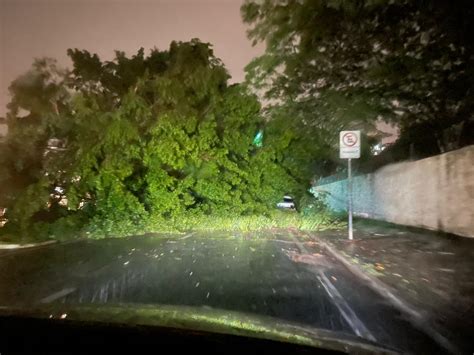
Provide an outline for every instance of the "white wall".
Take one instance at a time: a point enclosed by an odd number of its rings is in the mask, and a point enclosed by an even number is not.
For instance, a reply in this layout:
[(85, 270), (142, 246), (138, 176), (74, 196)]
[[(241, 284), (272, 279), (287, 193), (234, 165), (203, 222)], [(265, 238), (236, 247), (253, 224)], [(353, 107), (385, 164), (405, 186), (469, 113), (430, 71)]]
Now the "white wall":
[[(357, 176), (353, 179), (354, 202), (354, 212), (359, 215), (371, 218), (383, 220), (395, 223), (443, 231), (469, 237), (474, 237), (474, 146), (469, 146), (462, 149), (420, 160), (389, 165), (380, 169), (372, 174)], [(317, 195), (323, 191), (327, 193), (326, 200), (330, 208), (334, 210), (346, 210), (347, 181), (343, 180), (328, 184), (314, 187), (313, 191)]]

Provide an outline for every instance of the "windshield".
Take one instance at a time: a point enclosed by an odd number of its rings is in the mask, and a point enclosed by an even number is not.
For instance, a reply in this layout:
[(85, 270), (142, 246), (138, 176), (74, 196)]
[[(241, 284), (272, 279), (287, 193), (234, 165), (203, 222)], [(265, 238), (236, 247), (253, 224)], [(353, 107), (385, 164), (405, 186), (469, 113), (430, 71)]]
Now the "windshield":
[[(472, 352), (473, 287), (474, 233), (474, 149), (472, 17), (473, 2), (413, 1), (313, 1), (229, 0), (163, 1), (0, 0), (0, 70), (0, 305), (32, 312), (70, 307), (77, 314), (114, 307), (167, 309), (174, 307), (197, 313), (228, 314), (234, 321), (218, 323), (220, 328), (232, 328), (237, 315), (265, 319), (265, 324), (285, 325), (285, 332), (311, 329), (331, 332), (336, 338), (370, 342), (405, 352)], [(113, 315), (103, 311), (95, 320), (109, 321)]]

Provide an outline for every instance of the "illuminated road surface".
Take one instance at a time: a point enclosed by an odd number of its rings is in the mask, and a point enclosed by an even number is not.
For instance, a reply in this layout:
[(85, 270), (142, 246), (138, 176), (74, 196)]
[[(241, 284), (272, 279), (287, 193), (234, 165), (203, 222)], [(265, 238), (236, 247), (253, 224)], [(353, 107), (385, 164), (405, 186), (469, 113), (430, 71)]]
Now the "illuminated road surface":
[(165, 235), (89, 241), (50, 246), (34, 250), (3, 253), (0, 257), (0, 305), (30, 306), (51, 303), (85, 304), (96, 303), (135, 303), (142, 304), (202, 306), (269, 316), (303, 325), (349, 333), (403, 350), (430, 352), (437, 350), (430, 339), (410, 325), (400, 313), (360, 282), (341, 265), (326, 254), (316, 242), (300, 243), (289, 233), (258, 235), (241, 235), (214, 232), (206, 234)]

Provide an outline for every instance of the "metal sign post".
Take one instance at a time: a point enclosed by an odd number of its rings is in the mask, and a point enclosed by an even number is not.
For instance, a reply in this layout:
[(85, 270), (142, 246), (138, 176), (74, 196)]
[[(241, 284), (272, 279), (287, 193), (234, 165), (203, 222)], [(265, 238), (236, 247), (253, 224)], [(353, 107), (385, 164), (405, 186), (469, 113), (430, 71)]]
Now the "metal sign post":
[(352, 173), (351, 160), (354, 159), (360, 158), (360, 131), (340, 131), (340, 159), (348, 159), (348, 180), (347, 184), (348, 198), (348, 236), (349, 240), (353, 240), (353, 227), (352, 223), (353, 211), (352, 184)]
[(348, 161), (348, 236), (349, 240), (353, 240), (353, 235), (352, 216), (353, 213), (352, 208), (352, 183), (351, 162), (351, 158), (349, 158)]

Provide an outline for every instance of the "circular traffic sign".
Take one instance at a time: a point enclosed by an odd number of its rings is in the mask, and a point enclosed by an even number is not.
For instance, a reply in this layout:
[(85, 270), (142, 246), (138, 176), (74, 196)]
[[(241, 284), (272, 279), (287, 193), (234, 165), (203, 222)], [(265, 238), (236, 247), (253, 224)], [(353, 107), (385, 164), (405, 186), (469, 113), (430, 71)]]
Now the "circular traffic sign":
[(356, 135), (354, 133), (350, 132), (346, 133), (345, 133), (342, 138), (343, 144), (348, 147), (351, 147), (357, 144), (358, 139)]

